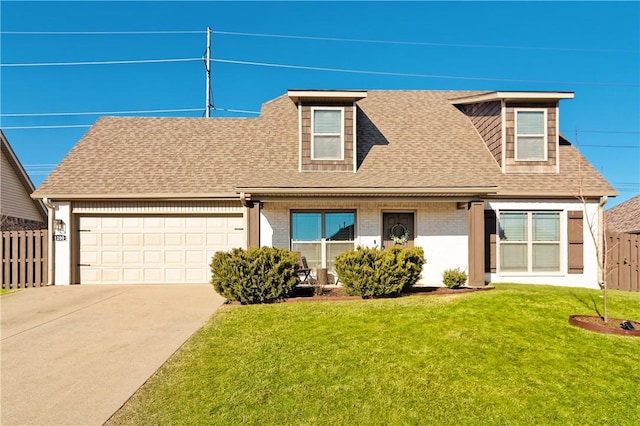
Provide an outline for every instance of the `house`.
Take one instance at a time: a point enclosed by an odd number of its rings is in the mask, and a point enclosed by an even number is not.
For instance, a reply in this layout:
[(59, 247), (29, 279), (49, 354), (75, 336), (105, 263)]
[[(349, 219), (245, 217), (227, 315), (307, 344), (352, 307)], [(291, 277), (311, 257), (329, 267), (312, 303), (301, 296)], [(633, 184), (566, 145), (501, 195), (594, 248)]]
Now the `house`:
[(35, 188), (29, 177), (9, 143), (3, 132), (0, 129), (1, 167), (0, 204), (0, 230), (5, 231), (28, 230), (45, 229), (47, 225), (47, 210), (41, 200), (29, 198)]
[[(583, 222), (585, 213), (601, 221), (603, 203), (616, 192), (559, 132), (559, 102), (575, 95), (563, 92), (370, 91), (293, 90), (264, 104), (259, 118), (100, 118), (33, 195), (55, 205), (56, 223), (63, 223), (67, 233), (55, 242), (55, 284), (209, 282), (209, 261), (214, 252), (234, 247), (277, 246), (304, 253), (311, 268), (333, 269), (336, 254), (356, 246), (390, 247), (397, 240), (407, 246), (422, 246), (427, 260), (420, 283), (439, 284), (443, 270), (458, 267), (468, 270), (471, 285), (501, 282), (537, 283), (598, 288), (594, 244)], [(576, 198), (581, 191), (586, 200), (585, 205)]]
[(617, 232), (635, 234), (640, 234), (640, 195), (638, 195), (606, 211), (605, 212), (605, 222), (607, 230), (611, 232)]

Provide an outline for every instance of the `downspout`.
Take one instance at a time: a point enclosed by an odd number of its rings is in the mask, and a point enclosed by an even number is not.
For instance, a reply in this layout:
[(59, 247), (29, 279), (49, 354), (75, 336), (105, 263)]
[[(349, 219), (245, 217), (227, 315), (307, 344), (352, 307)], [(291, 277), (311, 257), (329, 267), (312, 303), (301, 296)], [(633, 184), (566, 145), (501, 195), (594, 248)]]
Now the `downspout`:
[(44, 205), (48, 208), (48, 231), (47, 246), (48, 250), (47, 261), (48, 280), (47, 285), (55, 285), (55, 245), (53, 240), (54, 230), (53, 224), (54, 222), (55, 208), (50, 199), (46, 198), (42, 199)]

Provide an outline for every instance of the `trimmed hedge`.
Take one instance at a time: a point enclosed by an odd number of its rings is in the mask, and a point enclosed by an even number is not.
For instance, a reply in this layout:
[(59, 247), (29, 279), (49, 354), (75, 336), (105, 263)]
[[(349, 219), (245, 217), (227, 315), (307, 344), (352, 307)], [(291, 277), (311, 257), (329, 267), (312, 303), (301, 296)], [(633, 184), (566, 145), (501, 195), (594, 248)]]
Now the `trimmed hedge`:
[(425, 262), (423, 249), (419, 247), (407, 248), (394, 247), (384, 250), (376, 248), (359, 248), (341, 253), (336, 257), (335, 268), (341, 282), (348, 294), (366, 297), (398, 295), (410, 289), (419, 279)]
[(297, 263), (296, 254), (286, 249), (269, 247), (262, 247), (245, 250), (237, 248), (229, 252), (217, 252), (213, 257), (210, 265), (212, 274), (211, 282), (217, 292), (229, 300), (238, 301), (243, 304), (266, 303), (288, 297), (298, 282), (296, 271)]
[(464, 271), (459, 268), (453, 269), (448, 269), (443, 272), (442, 276), (443, 282), (447, 287), (452, 288), (458, 288), (464, 285), (467, 281), (468, 277), (465, 271)]

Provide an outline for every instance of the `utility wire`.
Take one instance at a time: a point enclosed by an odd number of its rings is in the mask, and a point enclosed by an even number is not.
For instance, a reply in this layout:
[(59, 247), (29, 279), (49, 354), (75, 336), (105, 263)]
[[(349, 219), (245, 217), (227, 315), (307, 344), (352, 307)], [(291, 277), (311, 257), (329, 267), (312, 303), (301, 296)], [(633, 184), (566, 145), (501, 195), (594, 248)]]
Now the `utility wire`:
[(614, 53), (638, 53), (638, 50), (613, 49), (596, 49), (576, 48), (554, 47), (519, 46), (497, 45), (468, 44), (466, 43), (445, 43), (431, 42), (409, 41), (402, 41), (371, 39), (359, 39), (332, 37), (322, 37), (291, 35), (275, 34), (220, 31), (212, 31), (212, 34), (256, 37), (261, 37), (291, 39), (344, 42), (385, 44), (424, 46), (449, 47), (474, 48), (499, 49), (526, 50), (559, 51), (593, 52)]
[[(394, 76), (424, 78), (458, 80), (485, 81), (501, 82), (526, 83), (576, 85), (604, 86), (627, 87), (638, 87), (640, 84), (636, 83), (579, 82), (544, 80), (533, 80), (517, 79), (463, 76), (408, 73), (348, 69), (271, 63), (263, 62), (246, 61), (216, 58), (211, 58), (211, 62), (281, 68), (334, 72), (375, 75)], [(106, 61), (74, 62), (27, 63), (0, 63), (0, 67), (31, 67), (54, 66), (99, 65), (126, 64), (157, 63), (202, 61), (202, 58), (179, 58), (177, 59), (122, 60)]]
[[(342, 42), (382, 44), (448, 47), (475, 48), (498, 49), (521, 50), (562, 51), (589, 52), (616, 53), (638, 53), (638, 50), (616, 49), (601, 49), (581, 48), (563, 47), (529, 46), (490, 45), (463, 43), (452, 43), (392, 40), (347, 38), (339, 37), (325, 37), (279, 34), (225, 31), (217, 31), (213, 30), (212, 34), (236, 36), (291, 39)], [(0, 34), (13, 35), (143, 35), (166, 34), (206, 34), (206, 31), (200, 30), (184, 30), (172, 31), (167, 31), (0, 31)]]
[(130, 35), (163, 34), (202, 34), (207, 32), (202, 30), (192, 31), (183, 31), (177, 30), (179, 31), (0, 31), (0, 34), (9, 35)]
[(154, 113), (184, 112), (201, 111), (203, 108), (187, 108), (183, 109), (168, 109), (146, 110), (111, 111), (89, 112), (68, 112), (46, 113), (0, 113), (0, 117), (27, 117), (50, 116), (62, 116), (85, 115), (96, 115), (119, 114), (131, 114)]
[(179, 58), (175, 59), (158, 59), (136, 60), (124, 60), (102, 61), (74, 62), (60, 62), (38, 63), (0, 63), (0, 67), (31, 67), (54, 66), (64, 66), (87, 65), (99, 65), (122, 64), (160, 63), (200, 61), (202, 58)]
[(409, 73), (405, 73), (349, 69), (307, 66), (247, 61), (236, 60), (216, 58), (211, 58), (212, 62), (269, 67), (295, 69), (321, 71), (376, 75), (410, 77), (440, 79), (463, 80), (504, 82), (556, 84), (571, 85), (613, 86), (634, 87), (640, 86), (638, 83), (615, 83), (593, 82), (579, 82), (557, 81), (496, 78), (475, 77)]

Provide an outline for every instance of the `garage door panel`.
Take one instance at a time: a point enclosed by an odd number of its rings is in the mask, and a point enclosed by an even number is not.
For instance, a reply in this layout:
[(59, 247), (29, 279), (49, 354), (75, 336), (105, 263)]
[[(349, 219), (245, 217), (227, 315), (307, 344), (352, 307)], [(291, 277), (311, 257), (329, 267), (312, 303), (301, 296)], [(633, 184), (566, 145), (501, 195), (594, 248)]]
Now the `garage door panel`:
[(106, 283), (118, 283), (122, 282), (122, 272), (121, 268), (102, 268), (102, 281)]
[(80, 266), (80, 283), (206, 283), (210, 281), (210, 273), (209, 264), (215, 252), (245, 246), (242, 216), (198, 216), (140, 216), (136, 217), (80, 216), (80, 229), (87, 231), (80, 233), (80, 264), (89, 266)]
[(165, 282), (164, 278), (163, 269), (159, 268), (143, 268), (143, 278), (144, 282), (149, 282), (154, 283), (156, 282), (161, 283)]
[(143, 235), (139, 234), (127, 233), (122, 235), (122, 239), (123, 245), (129, 247), (133, 247), (142, 246), (143, 244)]
[(183, 257), (184, 252), (181, 250), (167, 250), (169, 251), (165, 251), (165, 263), (168, 264), (183, 264), (184, 262), (184, 255)]
[(120, 266), (122, 263), (122, 253), (118, 251), (102, 251), (101, 262), (104, 265), (109, 265)]
[(172, 233), (164, 234), (165, 246), (180, 246), (184, 245), (184, 234)]
[(139, 268), (123, 268), (123, 278), (124, 282), (128, 282), (133, 283), (141, 282), (143, 277), (142, 274), (142, 270)]
[(163, 263), (163, 255), (162, 251), (158, 250), (145, 250), (143, 253), (143, 260), (145, 265), (159, 265)]
[(164, 218), (151, 216), (149, 217), (144, 217), (143, 220), (143, 228), (161, 228), (163, 219)]
[(122, 252), (122, 260), (123, 264), (128, 265), (140, 265), (142, 262), (142, 255), (140, 251), (126, 250)]

